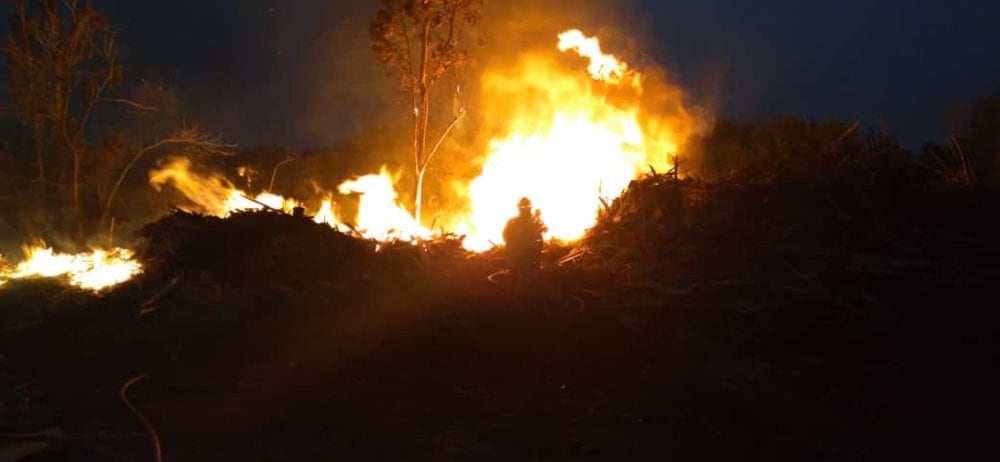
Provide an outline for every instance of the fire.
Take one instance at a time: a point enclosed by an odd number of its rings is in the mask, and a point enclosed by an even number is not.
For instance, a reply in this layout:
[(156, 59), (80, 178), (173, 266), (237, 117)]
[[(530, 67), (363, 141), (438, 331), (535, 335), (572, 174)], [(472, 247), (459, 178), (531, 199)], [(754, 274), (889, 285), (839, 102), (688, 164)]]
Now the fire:
[(203, 213), (220, 216), (225, 216), (233, 207), (259, 205), (247, 200), (241, 192), (232, 187), (232, 184), (223, 178), (213, 175), (201, 175), (193, 171), (191, 161), (185, 157), (172, 157), (164, 164), (149, 173), (149, 183), (157, 190), (161, 190), (164, 185), (171, 184), (197, 207)]
[(287, 213), (292, 213), (295, 208), (301, 205), (300, 201), (290, 198), (286, 198), (279, 195), (267, 192), (263, 192), (255, 197), (254, 202), (256, 202), (257, 207), (249, 207), (249, 209), (253, 209), (255, 210), (263, 208), (263, 206), (276, 210), (281, 210)]
[[(194, 211), (225, 218), (238, 210), (261, 210), (265, 207), (290, 213), (303, 202), (268, 192), (264, 192), (251, 199), (249, 194), (236, 188), (225, 178), (215, 174), (201, 174), (192, 170), (191, 160), (183, 157), (176, 157), (169, 160), (149, 174), (150, 184), (158, 190), (169, 183), (192, 203)], [(406, 209), (398, 203), (393, 178), (383, 166), (379, 174), (364, 175), (344, 182), (338, 186), (338, 191), (344, 195), (356, 194), (360, 197), (357, 217), (352, 228), (363, 237), (382, 241), (391, 240), (411, 241), (421, 238), (429, 238), (432, 234), (429, 230), (420, 225)], [(313, 213), (313, 221), (339, 229), (347, 227), (335, 212), (333, 196), (329, 195)]]
[(329, 198), (323, 200), (319, 209), (313, 219), (315, 223), (321, 224), (325, 224), (332, 227), (337, 228), (340, 223), (333, 208), (333, 200)]
[[(598, 38), (585, 36), (582, 32), (576, 29), (572, 29), (559, 34), (558, 49), (563, 52), (574, 50), (580, 55), (589, 59), (590, 63), (588, 70), (593, 79), (619, 85), (630, 72), (627, 64), (619, 60), (615, 55), (603, 54)], [(639, 74), (633, 74), (631, 84), (638, 87), (641, 82)]]
[(367, 238), (384, 241), (389, 240), (411, 240), (430, 237), (432, 233), (415, 220), (412, 214), (398, 203), (393, 179), (384, 167), (379, 174), (365, 175), (345, 182), (338, 186), (338, 191), (342, 194), (360, 194), (356, 227), (359, 232)]
[(246, 210), (260, 210), (267, 208), (284, 211), (288, 213), (301, 204), (299, 201), (268, 192), (262, 192), (252, 199), (250, 195), (234, 187), (232, 183), (223, 177), (212, 174), (206, 175), (193, 171), (191, 161), (185, 157), (173, 157), (149, 174), (150, 185), (159, 191), (165, 185), (170, 184), (185, 196), (194, 206), (193, 210), (214, 216), (225, 217), (237, 211)]
[[(672, 159), (698, 123), (685, 109), (680, 89), (666, 82), (659, 73), (642, 74), (614, 55), (604, 52), (598, 39), (575, 29), (559, 33), (555, 49), (523, 54), (520, 58), (486, 70), (481, 79), (485, 120), (495, 122), (486, 131), (495, 136), (488, 142), (479, 176), (456, 181), (458, 193), (467, 201), (465, 210), (452, 215), (437, 213), (449, 230), (465, 237), (464, 246), (471, 251), (484, 251), (503, 242), (502, 230), (521, 197), (530, 197), (548, 227), (547, 238), (567, 242), (578, 240), (595, 224), (602, 201), (611, 201), (620, 195), (631, 181), (651, 169), (666, 171), (672, 167)], [(377, 174), (357, 176), (337, 186), (339, 195), (359, 195), (357, 213), (351, 229), (365, 238), (383, 241), (427, 239), (434, 234), (399, 203), (393, 176), (384, 168)], [(265, 191), (253, 198), (219, 175), (194, 173), (187, 158), (173, 158), (149, 175), (150, 184), (157, 190), (170, 183), (201, 212), (225, 218), (235, 211), (268, 208), (289, 212), (301, 202)], [(345, 222), (335, 208), (334, 194), (328, 193), (312, 219), (339, 229)], [(586, 73), (579, 70), (579, 57), (587, 60)]]
[[(614, 55), (604, 53), (599, 40), (575, 29), (558, 34), (557, 51), (572, 52), (588, 60), (587, 74), (573, 68), (567, 59), (553, 53), (527, 53), (502, 68), (487, 69), (481, 78), (485, 120), (496, 121), (479, 176), (458, 184), (468, 203), (464, 212), (447, 218), (452, 231), (465, 236), (466, 249), (482, 252), (502, 242), (502, 229), (521, 197), (530, 197), (548, 227), (547, 238), (566, 242), (578, 240), (596, 221), (601, 202), (616, 199), (632, 181), (650, 168), (665, 172), (672, 167), (671, 160), (697, 124), (684, 107), (679, 89), (656, 77), (650, 79)], [(128, 248), (98, 249), (78, 254), (62, 254), (43, 244), (24, 247), (25, 258), (13, 267), (0, 256), (0, 286), (13, 279), (41, 277), (66, 277), (71, 285), (96, 291), (125, 282), (143, 271)], [(304, 202), (265, 191), (253, 197), (220, 175), (197, 173), (188, 158), (174, 156), (149, 173), (149, 182), (157, 191), (169, 184), (188, 199), (192, 210), (224, 218), (239, 210), (273, 209), (290, 213)], [(336, 190), (340, 195), (358, 195), (358, 210), (351, 229), (366, 238), (382, 241), (427, 239), (434, 235), (398, 201), (394, 177), (383, 167), (379, 173), (359, 176), (341, 183)], [(343, 224), (332, 193), (328, 193), (313, 214), (313, 221), (339, 229)]]
[(502, 229), (520, 197), (530, 197), (548, 227), (548, 238), (564, 241), (576, 241), (595, 223), (602, 198), (608, 202), (619, 196), (629, 183), (650, 168), (665, 171), (671, 167), (671, 159), (692, 124), (681, 106), (666, 117), (645, 102), (653, 96), (643, 92), (641, 75), (615, 56), (604, 54), (597, 39), (587, 37), (576, 29), (559, 34), (558, 49), (563, 52), (572, 50), (589, 59), (589, 77), (568, 69), (557, 60), (543, 54), (527, 55), (511, 68), (487, 72), (483, 78), (483, 89), (487, 97), (487, 106), (499, 113), (487, 118), (506, 121), (503, 134), (489, 143), (489, 150), (480, 175), (469, 183), (467, 191), (471, 211), (455, 224), (459, 232), (467, 234), (466, 247), (472, 250), (483, 250), (502, 241)]
[(7, 283), (7, 279), (8, 275), (11, 271), (5, 258), (1, 253), (0, 256), (0, 287), (3, 287)]
[(109, 250), (95, 249), (89, 252), (77, 254), (65, 254), (56, 252), (43, 243), (24, 247), (25, 258), (13, 268), (8, 268), (4, 271), (0, 280), (9, 279), (68, 277), (70, 284), (85, 289), (98, 291), (127, 281), (143, 271), (140, 263), (134, 260), (134, 252), (128, 249), (116, 248)]

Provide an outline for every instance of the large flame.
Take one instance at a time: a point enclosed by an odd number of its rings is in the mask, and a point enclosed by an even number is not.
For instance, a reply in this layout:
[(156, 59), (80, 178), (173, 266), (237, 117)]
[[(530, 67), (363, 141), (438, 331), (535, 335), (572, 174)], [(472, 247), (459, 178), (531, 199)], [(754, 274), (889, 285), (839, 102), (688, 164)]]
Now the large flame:
[(459, 231), (467, 234), (466, 247), (473, 250), (482, 250), (502, 241), (502, 229), (520, 197), (529, 197), (542, 212), (542, 217), (549, 230), (548, 237), (563, 241), (576, 241), (595, 223), (601, 200), (609, 201), (619, 196), (632, 180), (652, 168), (663, 171), (671, 167), (671, 159), (690, 127), (682, 106), (667, 117), (645, 102), (657, 96), (643, 93), (643, 76), (615, 57), (602, 52), (599, 41), (575, 29), (559, 34), (558, 50), (572, 50), (589, 59), (588, 76), (570, 69), (547, 54), (527, 55), (510, 68), (488, 71), (483, 78), (483, 89), (487, 99), (486, 107), (495, 108), (499, 115), (491, 118), (506, 121), (505, 132), (491, 142), (481, 174), (469, 183), (468, 192), (471, 212), (455, 224)]
[[(479, 252), (503, 243), (502, 230), (521, 197), (530, 197), (548, 227), (547, 237), (563, 241), (576, 241), (594, 224), (602, 201), (609, 201), (619, 196), (631, 181), (650, 168), (663, 171), (672, 167), (671, 159), (697, 124), (682, 105), (679, 89), (652, 78), (652, 82), (617, 57), (604, 52), (598, 39), (575, 29), (558, 34), (557, 50), (563, 52), (572, 51), (589, 61), (585, 74), (551, 53), (528, 53), (504, 68), (487, 69), (482, 78), (486, 120), (499, 121), (498, 134), (489, 143), (480, 174), (459, 187), (469, 200), (465, 212), (450, 217), (451, 230), (466, 236), (465, 247)], [(340, 229), (349, 228), (366, 238), (381, 240), (413, 240), (430, 238), (433, 234), (398, 202), (394, 178), (384, 167), (379, 173), (355, 177), (340, 184), (337, 190), (341, 195), (358, 195), (358, 212), (350, 227), (342, 221), (332, 193), (326, 193), (312, 220)], [(97, 291), (126, 281), (143, 271), (131, 250), (119, 248), (64, 255), (41, 243), (24, 247), (25, 258), (13, 267), (0, 256), (0, 287), (13, 278), (64, 277), (75, 286)], [(304, 202), (265, 191), (252, 197), (220, 175), (195, 173), (189, 158), (173, 157), (149, 174), (150, 185), (159, 190), (169, 183), (188, 199), (193, 211), (224, 217), (240, 210), (274, 209), (290, 213)]]
[(298, 201), (265, 191), (254, 197), (235, 187), (226, 178), (213, 174), (201, 174), (193, 170), (191, 161), (185, 157), (172, 157), (158, 168), (150, 172), (149, 177), (150, 184), (159, 191), (165, 185), (170, 184), (180, 192), (194, 205), (193, 210), (206, 214), (224, 217), (241, 210), (261, 210), (265, 208), (280, 210), (291, 213), (294, 208), (300, 205)]
[(5, 279), (68, 277), (70, 284), (85, 289), (98, 291), (127, 281), (142, 271), (142, 267), (134, 258), (134, 252), (128, 249), (116, 248), (110, 250), (96, 249), (89, 252), (74, 254), (59, 253), (42, 243), (24, 247), (24, 259), (14, 267), (0, 268), (0, 286)]
[[(380, 240), (412, 240), (431, 237), (431, 232), (419, 224), (405, 208), (398, 203), (392, 175), (383, 167), (379, 173), (361, 176), (343, 182), (338, 187), (339, 194), (359, 196), (358, 214), (351, 227), (339, 219), (331, 193), (323, 199), (318, 209), (310, 211), (316, 223), (326, 224), (337, 229), (351, 228), (364, 238)], [(191, 202), (190, 210), (225, 218), (237, 211), (269, 208), (289, 213), (303, 202), (265, 191), (254, 197), (239, 189), (223, 177), (215, 174), (202, 174), (193, 170), (191, 161), (183, 156), (170, 159), (149, 174), (150, 184), (158, 189), (169, 183)]]
[(431, 232), (418, 223), (413, 216), (397, 202), (397, 194), (394, 188), (392, 177), (384, 167), (378, 175), (365, 175), (345, 182), (338, 186), (338, 191), (342, 194), (360, 194), (356, 224), (356, 229), (366, 237), (379, 240), (411, 240), (431, 237)]
[[(479, 176), (457, 182), (468, 204), (462, 212), (449, 216), (439, 213), (449, 230), (465, 236), (465, 248), (479, 252), (503, 243), (502, 230), (521, 197), (530, 197), (548, 228), (547, 238), (568, 242), (579, 239), (595, 223), (602, 200), (608, 202), (619, 196), (631, 181), (651, 168), (663, 172), (672, 168), (671, 160), (696, 124), (683, 105), (680, 90), (657, 77), (648, 78), (617, 57), (603, 51), (599, 40), (574, 29), (559, 34), (555, 48), (544, 52), (527, 53), (506, 65), (485, 70), (481, 81), (486, 120), (495, 121), (489, 131), (497, 135), (488, 144)], [(350, 229), (366, 238), (381, 240), (416, 240), (433, 236), (397, 199), (395, 180), (383, 167), (380, 173), (355, 177), (338, 185), (339, 195), (359, 195), (356, 219), (343, 221), (333, 194), (328, 192), (319, 208), (311, 211), (316, 222)], [(169, 183), (186, 196), (198, 211), (224, 217), (237, 210), (270, 208), (289, 211), (301, 202), (266, 192), (253, 198), (220, 176), (195, 173), (188, 158), (173, 158), (150, 174), (150, 183), (158, 189)], [(557, 53), (570, 51), (587, 60), (586, 72), (581, 72), (579, 60)]]
[(336, 228), (340, 223), (333, 208), (333, 201), (330, 197), (323, 200), (319, 209), (314, 216), (313, 221), (320, 224), (326, 224), (329, 226)]

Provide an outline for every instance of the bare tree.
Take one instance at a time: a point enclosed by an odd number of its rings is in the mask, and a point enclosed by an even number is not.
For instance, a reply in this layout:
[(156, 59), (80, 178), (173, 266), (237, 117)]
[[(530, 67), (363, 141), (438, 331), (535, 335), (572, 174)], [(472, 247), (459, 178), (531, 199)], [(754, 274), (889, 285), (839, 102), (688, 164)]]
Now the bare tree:
[[(176, 120), (177, 98), (164, 87), (142, 82), (131, 99), (114, 97), (111, 89), (122, 81), (116, 35), (110, 25), (100, 13), (84, 0), (16, 0), (18, 5), (11, 16), (11, 32), (5, 47), (10, 102), (21, 123), (33, 131), (37, 182), (43, 186), (50, 185), (66, 193), (72, 208), (72, 216), (80, 241), (90, 223), (102, 227), (107, 224), (117, 197), (130, 172), (145, 157), (174, 148), (203, 153), (224, 153), (230, 147)], [(97, 107), (103, 103), (112, 104), (122, 109), (119, 115), (135, 115), (116, 134), (123, 142), (113, 149), (101, 151), (88, 143), (87, 135), (93, 133), (89, 126)], [(87, 187), (94, 186), (98, 195), (82, 194), (83, 176), (87, 176)], [(100, 213), (96, 222), (88, 223), (83, 210)], [(88, 197), (95, 199), (93, 204), (83, 200)], [(104, 176), (115, 170), (117, 175)]]
[[(50, 137), (58, 141), (69, 158), (69, 197), (76, 220), (80, 221), (80, 173), (87, 144), (86, 140), (87, 128), (95, 109), (103, 100), (109, 89), (121, 79), (116, 36), (107, 20), (88, 3), (77, 0), (19, 0), (16, 12), (11, 18), (11, 33), (5, 46), (9, 92), (19, 119), (33, 130), (38, 178), (41, 183), (48, 183), (43, 141)], [(60, 165), (54, 158), (52, 164)]]
[(384, 5), (370, 25), (370, 38), (373, 51), (389, 71), (399, 75), (401, 88), (410, 93), (413, 113), (413, 143), (414, 165), (417, 180), (415, 198), (415, 217), (419, 222), (421, 218), (423, 179), (429, 164), (444, 139), (464, 116), (465, 110), (459, 110), (432, 148), (427, 150), (427, 139), (430, 114), (431, 90), (435, 82), (451, 69), (464, 65), (469, 61), (469, 55), (461, 42), (466, 26), (473, 26), (478, 23), (483, 0), (384, 0)]

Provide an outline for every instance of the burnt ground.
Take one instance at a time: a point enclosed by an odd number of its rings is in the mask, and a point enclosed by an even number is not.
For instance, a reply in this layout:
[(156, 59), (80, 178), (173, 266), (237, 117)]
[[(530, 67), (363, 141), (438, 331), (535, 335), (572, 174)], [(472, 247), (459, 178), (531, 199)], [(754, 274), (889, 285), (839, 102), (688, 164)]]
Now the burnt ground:
[[(998, 198), (983, 192), (898, 193), (759, 190), (698, 188), (677, 205), (660, 188), (645, 194), (639, 189), (611, 207), (589, 239), (576, 249), (549, 248), (546, 269), (521, 281), (495, 273), (503, 267), (497, 255), (467, 256), (441, 243), (426, 251), (396, 245), (375, 254), (368, 245), (283, 217), (250, 215), (227, 221), (181, 216), (167, 219), (147, 235), (148, 275), (100, 297), (74, 292), (53, 281), (23, 282), (3, 289), (0, 389), (6, 396), (1, 431), (23, 433), (53, 427), (74, 438), (49, 438), (50, 451), (25, 460), (150, 460), (153, 454), (138, 422), (118, 398), (119, 386), (138, 373), (153, 374), (129, 388), (128, 396), (156, 427), (166, 460), (552, 460), (751, 459), (876, 460), (939, 456), (955, 459), (991, 452), (998, 359)], [(9, 450), (26, 437), (4, 434), (0, 446)]]

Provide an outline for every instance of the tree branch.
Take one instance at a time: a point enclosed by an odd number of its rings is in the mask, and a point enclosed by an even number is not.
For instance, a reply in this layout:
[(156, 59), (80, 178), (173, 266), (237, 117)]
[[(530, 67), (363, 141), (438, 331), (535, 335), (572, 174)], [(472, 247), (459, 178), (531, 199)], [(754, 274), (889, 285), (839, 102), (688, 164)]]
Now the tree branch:
[(421, 169), (425, 169), (442, 144), (444, 140), (453, 129), (466, 114), (465, 109), (460, 109), (460, 111), (442, 134), (431, 151), (428, 154)]
[(284, 160), (276, 164), (272, 172), (268, 189), (269, 192), (273, 191), (273, 186), (276, 176), (278, 170), (281, 166), (293, 161), (297, 160), (297, 158), (293, 156), (289, 156)]
[(137, 102), (125, 99), (111, 98), (104, 98), (102, 101), (121, 104), (132, 107), (138, 109), (142, 111), (153, 112), (163, 112), (158, 108), (142, 104)]
[(185, 128), (173, 136), (157, 141), (138, 150), (122, 170), (113, 186), (103, 207), (99, 223), (102, 228), (108, 219), (113, 202), (120, 188), (128, 174), (138, 161), (146, 154), (167, 145), (176, 144), (182, 144), (209, 153), (229, 155), (224, 149), (235, 147), (235, 145), (227, 145), (221, 144), (200, 133), (194, 128)]

